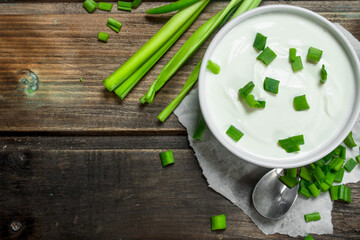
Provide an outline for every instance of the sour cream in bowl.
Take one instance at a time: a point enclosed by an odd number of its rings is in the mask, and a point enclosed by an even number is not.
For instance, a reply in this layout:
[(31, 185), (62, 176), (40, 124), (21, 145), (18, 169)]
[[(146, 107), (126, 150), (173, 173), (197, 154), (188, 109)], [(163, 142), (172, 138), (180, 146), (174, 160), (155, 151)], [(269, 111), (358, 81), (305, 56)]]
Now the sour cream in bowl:
[[(240, 158), (255, 164), (266, 167), (290, 168), (307, 165), (322, 158), (338, 146), (345, 138), (357, 120), (360, 109), (360, 65), (354, 49), (340, 31), (330, 22), (314, 12), (298, 7), (279, 5), (273, 5), (258, 8), (247, 12), (237, 17), (222, 28), (212, 41), (205, 54), (199, 74), (199, 98), (201, 110), (208, 127), (217, 139), (229, 150)], [(266, 44), (277, 56), (268, 66), (256, 58), (262, 51), (257, 51), (253, 45), (257, 32), (267, 37)], [(255, 98), (266, 102), (265, 109), (250, 108), (237, 92), (251, 80), (256, 85), (251, 92)], [(303, 134), (305, 143), (300, 145), (301, 151), (289, 153), (279, 146), (278, 140)], [(289, 58), (289, 48), (296, 48), (296, 55), (302, 58), (303, 70), (293, 72)], [(263, 84), (266, 76), (280, 81), (278, 94), (273, 94), (264, 90)], [(310, 108), (303, 111), (295, 111), (293, 101), (294, 97), (305, 94)], [(311, 46), (324, 51), (318, 64), (307, 61), (308, 50)], [(244, 134), (237, 143), (225, 133), (232, 124)], [(220, 74), (215, 74), (207, 69), (208, 59), (220, 65)], [(320, 83), (320, 72), (324, 64), (328, 77), (324, 84)]]

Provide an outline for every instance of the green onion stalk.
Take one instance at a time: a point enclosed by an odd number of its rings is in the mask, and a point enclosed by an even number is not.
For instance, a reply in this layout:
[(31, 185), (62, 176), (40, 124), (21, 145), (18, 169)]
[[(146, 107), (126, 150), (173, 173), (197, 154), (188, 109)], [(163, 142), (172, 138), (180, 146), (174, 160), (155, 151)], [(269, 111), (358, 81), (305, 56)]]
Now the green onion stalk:
[(221, 23), (224, 18), (227, 14), (229, 12), (243, 0), (231, 0), (227, 7), (219, 12), (194, 32), (190, 37), (173, 57), (161, 71), (158, 77), (150, 87), (149, 91), (139, 100), (143, 103), (151, 103), (155, 95), (155, 92), (159, 90), (170, 78), (196, 51), (210, 35)]
[(194, 15), (198, 16), (203, 8), (208, 4), (210, 0), (200, 0), (200, 1), (190, 6), (179, 11), (148, 41), (131, 57), (113, 73), (107, 78), (102, 82), (109, 91), (113, 91), (121, 84), (127, 79), (135, 72), (147, 61), (163, 46), (176, 34), (180, 36), (177, 32), (181, 30), (186, 31), (182, 28), (184, 24), (191, 25), (186, 23), (191, 20), (195, 20)]
[(115, 93), (123, 100), (126, 96), (136, 85), (142, 78), (155, 64), (167, 51), (186, 30), (195, 20), (202, 10), (202, 8), (200, 8), (197, 13), (193, 15), (179, 30), (157, 51), (139, 68), (127, 79), (119, 86), (115, 89)]
[[(178, 106), (182, 100), (195, 84), (197, 82), (200, 68), (201, 64), (201, 60), (200, 60), (186, 82), (180, 93), (158, 116), (158, 119), (163, 123), (167, 118), (174, 110)], [(231, 19), (232, 19), (241, 14), (256, 7), (260, 4), (262, 0), (244, 0), (238, 8)], [(156, 85), (156, 81), (152, 84), (153, 90), (151, 93), (155, 95), (155, 92), (159, 90), (162, 86), (162, 85), (154, 90), (154, 85)], [(229, 16), (228, 14), (220, 23), (224, 23)], [(198, 49), (196, 49), (192, 52), (188, 52), (189, 57)], [(213, 19), (216, 15), (207, 22), (204, 25), (211, 21), (215, 21)], [(182, 64), (177, 66), (176, 71), (180, 68)], [(141, 99), (145, 100), (145, 96)], [(191, 40), (189, 38), (187, 41)], [(170, 60), (168, 64), (172, 61)], [(162, 70), (164, 71), (166, 67)], [(171, 76), (167, 78), (169, 79), (171, 77)], [(149, 91), (152, 89), (150, 87)], [(175, 56), (172, 58), (175, 58), (176, 54)], [(158, 78), (159, 80), (160, 74)], [(153, 99), (154, 95), (152, 98)]]
[(162, 14), (171, 12), (182, 9), (195, 3), (199, 1), (200, 0), (178, 0), (178, 1), (165, 5), (147, 10), (146, 13), (149, 14)]

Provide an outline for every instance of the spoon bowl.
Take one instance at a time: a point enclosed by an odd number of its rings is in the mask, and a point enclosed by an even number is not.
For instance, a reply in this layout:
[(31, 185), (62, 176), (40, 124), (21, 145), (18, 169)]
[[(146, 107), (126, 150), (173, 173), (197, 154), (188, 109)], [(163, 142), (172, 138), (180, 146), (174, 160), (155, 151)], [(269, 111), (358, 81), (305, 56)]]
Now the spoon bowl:
[(282, 175), (284, 169), (273, 169), (264, 175), (259, 181), (256, 185), (253, 191), (252, 198), (253, 204), (258, 213), (264, 217), (270, 219), (277, 219), (282, 217), (288, 212), (295, 202), (297, 198), (298, 194), (298, 183), (294, 188), (290, 189), (277, 178)]

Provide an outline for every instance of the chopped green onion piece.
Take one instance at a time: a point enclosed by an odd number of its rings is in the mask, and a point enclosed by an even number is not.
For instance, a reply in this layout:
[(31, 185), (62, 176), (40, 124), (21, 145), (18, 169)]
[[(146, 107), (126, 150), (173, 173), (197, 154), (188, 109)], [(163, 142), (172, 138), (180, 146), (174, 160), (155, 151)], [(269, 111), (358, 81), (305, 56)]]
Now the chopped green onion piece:
[(292, 168), (290, 169), (286, 169), (286, 175), (291, 177), (296, 178), (297, 176), (297, 168)]
[(231, 125), (227, 131), (226, 130), (226, 134), (230, 137), (236, 142), (238, 142), (244, 134), (242, 132), (232, 125)]
[(304, 144), (304, 140), (303, 135), (299, 135), (291, 137), (284, 139), (282, 139), (278, 140), (278, 143), (280, 146), (282, 148), (288, 153), (299, 151), (300, 149), (299, 145), (302, 144)]
[(208, 60), (207, 65), (207, 69), (208, 69), (214, 74), (219, 74), (220, 72), (220, 66), (214, 62), (210, 60)]
[(308, 189), (314, 198), (315, 198), (320, 195), (320, 191), (319, 190), (313, 182), (309, 187), (308, 185)]
[(324, 182), (330, 186), (332, 186), (335, 179), (336, 175), (337, 174), (329, 172), (327, 173), (326, 173)]
[(325, 179), (325, 174), (324, 174), (319, 166), (318, 166), (314, 169), (313, 174), (314, 176), (317, 181), (320, 182), (324, 179)]
[(266, 77), (264, 81), (263, 87), (264, 89), (265, 90), (272, 93), (276, 94), (278, 93), (278, 89), (280, 81), (270, 78)]
[(311, 170), (314, 170), (316, 166), (314, 165), (316, 164), (312, 163), (307, 166), (309, 166)]
[(340, 185), (338, 191), (338, 197), (339, 199), (344, 201), (348, 203), (352, 202), (351, 201), (351, 189), (348, 187), (344, 185)]
[(321, 167), (325, 166), (326, 163), (324, 159), (323, 158), (313, 163), (316, 164), (314, 165)]
[(277, 55), (268, 47), (266, 47), (263, 51), (257, 58), (257, 60), (261, 60), (265, 65), (269, 65), (276, 57)]
[(342, 182), (345, 170), (346, 169), (342, 168), (340, 170), (335, 173), (335, 177), (334, 182), (338, 182), (340, 183)]
[(120, 28), (117, 28), (111, 25), (107, 25), (109, 24), (106, 25), (114, 31), (118, 33), (120, 30)]
[(297, 185), (299, 182), (300, 181), (296, 178), (286, 175), (279, 177), (279, 180), (290, 189)]
[(359, 155), (355, 157), (358, 163), (360, 163), (360, 155)]
[(303, 239), (306, 240), (314, 240), (314, 238), (309, 234)]
[(114, 5), (110, 3), (100, 2), (98, 7), (99, 9), (104, 11), (108, 11), (110, 12), (113, 6)]
[(298, 135), (290, 137), (294, 142), (295, 140), (295, 143), (299, 145), (303, 145), (305, 143), (304, 140), (304, 136), (302, 135)]
[(305, 167), (301, 167), (299, 176), (301, 176), (299, 177), (307, 181), (311, 181), (312, 178), (311, 175), (310, 171)]
[(100, 41), (107, 42), (109, 37), (109, 34), (101, 32), (98, 33), (98, 38)]
[(310, 47), (308, 51), (307, 58), (308, 61), (314, 63), (316, 63), (321, 59), (323, 51), (313, 47)]
[(143, 0), (133, 0), (132, 5), (133, 8), (138, 8), (142, 1)]
[(224, 214), (220, 215), (212, 216), (211, 219), (211, 230), (219, 230), (226, 229), (226, 215)]
[(352, 148), (358, 145), (354, 142), (354, 140), (352, 136), (352, 131), (350, 131), (350, 132), (347, 136), (344, 141), (345, 145), (349, 147), (350, 148)]
[(163, 167), (167, 166), (168, 165), (173, 164), (174, 162), (173, 152), (169, 150), (170, 151), (162, 152), (160, 154), (161, 162)]
[(350, 158), (346, 163), (344, 166), (345, 169), (349, 172), (350, 172), (354, 169), (357, 164), (357, 162), (352, 158)]
[(266, 43), (267, 37), (262, 35), (263, 34), (257, 33), (253, 44), (253, 47), (259, 50), (264, 50)]
[(295, 97), (293, 101), (294, 107), (296, 111), (301, 111), (309, 109), (310, 107), (306, 99), (306, 96), (304, 95), (299, 96)]
[(313, 213), (304, 215), (305, 221), (307, 222), (320, 220), (321, 218), (321, 217), (319, 212), (315, 212)]
[(158, 14), (169, 13), (178, 10), (182, 9), (191, 5), (199, 1), (200, 0), (178, 0), (178, 1), (170, 3), (169, 4), (154, 8), (150, 9), (145, 12), (148, 14)]
[(325, 66), (323, 63), (320, 73), (321, 77), (320, 81), (323, 85), (326, 81), (327, 79), (327, 71), (325, 70)]
[(80, 78), (80, 82), (83, 82), (83, 80), (84, 79)]
[(311, 182), (304, 179), (301, 179), (299, 184), (301, 188), (302, 187), (308, 188), (312, 183)]
[(334, 152), (335, 150), (331, 152), (323, 158), (325, 162), (326, 163), (330, 161), (333, 157), (335, 155)]
[(296, 54), (296, 49), (294, 48), (290, 48), (289, 51), (289, 60), (291, 63), (295, 60)]
[(111, 28), (113, 30), (118, 33), (120, 30), (122, 26), (122, 23), (110, 17), (107, 22), (107, 26)]
[(254, 84), (251, 80), (250, 82), (246, 84), (243, 88), (239, 89), (239, 93), (240, 97), (244, 99), (247, 104), (252, 108), (265, 108), (266, 103), (265, 101), (261, 101), (255, 100), (255, 99), (254, 95), (248, 93), (250, 93), (251, 92), (255, 85)]
[(333, 151), (333, 155), (339, 156), (341, 152), (344, 147), (345, 146), (340, 145), (335, 149)]
[(299, 71), (299, 70), (303, 69), (303, 66), (302, 61), (300, 56), (296, 56), (292, 62), (291, 61), (291, 65), (293, 72)]
[(331, 167), (330, 168), (336, 171), (339, 171), (342, 167), (345, 161), (345, 160), (339, 157), (337, 157), (333, 159), (327, 164)]
[(204, 134), (207, 128), (206, 122), (205, 121), (203, 117), (201, 117), (194, 133), (193, 136), (194, 139), (201, 141)]
[(83, 7), (90, 13), (94, 12), (97, 7), (97, 3), (95, 1), (91, 0), (87, 0), (83, 2)]
[(331, 171), (331, 170), (330, 166), (326, 165), (324, 166), (321, 167), (321, 168), (325, 175), (329, 172)]
[(247, 83), (243, 88), (239, 89), (239, 93), (240, 97), (244, 98), (252, 91), (255, 86), (253, 82), (251, 81)]
[(346, 147), (342, 146), (341, 147), (341, 153), (340, 151), (339, 157), (345, 160), (346, 158)]
[(319, 188), (320, 188), (322, 192), (327, 192), (331, 186), (331, 185), (326, 184), (328, 183), (322, 182), (318, 182), (319, 186)]
[(306, 187), (300, 186), (298, 190), (298, 193), (302, 195), (307, 198), (310, 198), (311, 196), (311, 194)]
[(131, 11), (132, 9), (132, 3), (130, 2), (118, 1), (118, 10), (120, 10)]
[(244, 98), (245, 102), (250, 106), (248, 107), (255, 108), (265, 108), (266, 102), (264, 101), (255, 100), (255, 99), (254, 95), (250, 94), (249, 94)]
[(329, 191), (330, 191), (331, 200), (334, 201), (339, 199), (339, 187), (338, 185), (336, 186), (331, 186)]

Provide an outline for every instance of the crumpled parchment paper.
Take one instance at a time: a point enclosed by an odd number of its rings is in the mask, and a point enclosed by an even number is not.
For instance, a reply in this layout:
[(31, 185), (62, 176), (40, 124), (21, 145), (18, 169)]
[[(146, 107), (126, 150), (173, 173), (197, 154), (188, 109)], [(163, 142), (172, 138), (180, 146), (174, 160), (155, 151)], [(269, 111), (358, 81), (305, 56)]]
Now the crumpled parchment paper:
[[(265, 234), (272, 234), (277, 233), (286, 234), (294, 237), (299, 235), (304, 236), (309, 233), (320, 234), (329, 234), (333, 233), (333, 226), (331, 220), (332, 203), (328, 192), (314, 199), (306, 199), (301, 196), (299, 196), (294, 205), (290, 210), (283, 218), (276, 220), (268, 220), (258, 214), (254, 208), (251, 201), (252, 190), (257, 182), (269, 169), (263, 168), (247, 162), (237, 157), (230, 152), (218, 142), (209, 130), (206, 131), (202, 141), (197, 141), (192, 138), (194, 132), (197, 124), (201, 116), (197, 89), (194, 89), (182, 102), (174, 112), (187, 130), (189, 142), (191, 146), (194, 150), (203, 174), (207, 180), (210, 187), (222, 195), (244, 211)], [(336, 27), (341, 30), (351, 43), (356, 51), (360, 59), (360, 42), (339, 24), (335, 23)], [(359, 182), (360, 178), (360, 167), (359, 165), (350, 173), (345, 172), (343, 183)], [(304, 214), (310, 213), (316, 211), (320, 212), (322, 220), (308, 223), (304, 222)], [(354, 139), (358, 143), (360, 143), (360, 117), (352, 130)], [(347, 159), (359, 155), (359, 148), (355, 147), (353, 150), (347, 149)]]

